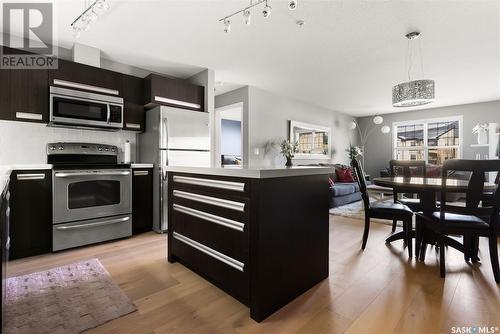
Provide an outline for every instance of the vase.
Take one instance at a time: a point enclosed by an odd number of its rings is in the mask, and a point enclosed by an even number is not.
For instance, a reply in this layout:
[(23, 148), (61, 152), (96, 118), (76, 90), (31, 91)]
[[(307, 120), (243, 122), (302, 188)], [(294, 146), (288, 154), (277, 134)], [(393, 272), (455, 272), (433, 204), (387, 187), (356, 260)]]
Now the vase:
[(479, 131), (477, 134), (477, 140), (479, 145), (483, 145), (488, 144), (488, 135), (487, 131)]
[(286, 157), (286, 162), (285, 166), (287, 167), (291, 167), (293, 165), (292, 160), (292, 158), (290, 157)]

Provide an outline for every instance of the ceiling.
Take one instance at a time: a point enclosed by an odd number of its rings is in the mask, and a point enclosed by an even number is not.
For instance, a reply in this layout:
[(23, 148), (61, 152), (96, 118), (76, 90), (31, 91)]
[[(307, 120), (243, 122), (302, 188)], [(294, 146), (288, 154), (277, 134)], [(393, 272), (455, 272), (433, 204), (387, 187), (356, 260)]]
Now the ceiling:
[[(215, 69), (219, 92), (241, 85), (251, 85), (313, 104), (357, 116), (409, 110), (391, 107), (391, 89), (394, 84), (407, 80), (405, 65), (407, 42), (403, 35), (412, 30), (422, 31), (421, 43), (423, 54), (425, 77), (436, 80), (436, 102), (425, 108), (496, 100), (500, 100), (500, 1), (452, 1), (448, 0), (418, 1), (298, 0), (298, 10), (288, 11), (286, 0), (268, 0), (273, 9), (270, 19), (264, 19), (260, 13), (261, 7), (254, 11), (251, 26), (244, 26), (242, 16), (233, 17), (232, 32), (226, 35), (219, 19), (246, 5), (248, 1), (233, 0), (219, 1), (203, 0), (151, 1), (110, 1), (111, 9), (77, 40), (81, 43), (100, 48), (106, 58), (159, 72), (188, 77), (203, 68)], [(56, 0), (55, 5), (59, 46), (70, 48), (75, 40), (68, 26), (81, 12), (85, 1)], [(299, 19), (306, 21), (301, 28), (294, 23)], [(419, 63), (414, 74), (415, 79), (420, 76)]]

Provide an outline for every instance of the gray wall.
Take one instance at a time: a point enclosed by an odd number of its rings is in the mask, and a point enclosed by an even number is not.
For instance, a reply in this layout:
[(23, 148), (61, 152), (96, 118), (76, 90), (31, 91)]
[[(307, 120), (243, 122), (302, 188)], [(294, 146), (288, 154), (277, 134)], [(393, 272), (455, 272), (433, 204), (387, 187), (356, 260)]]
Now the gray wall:
[(304, 164), (316, 162), (333, 162), (348, 163), (348, 157), (345, 151), (350, 142), (356, 142), (355, 134), (349, 127), (349, 123), (354, 119), (350, 116), (338, 112), (304, 103), (300, 101), (277, 95), (255, 87), (245, 87), (216, 97), (216, 108), (240, 102), (244, 102), (244, 123), (243, 128), (247, 133), (242, 135), (248, 140), (244, 145), (244, 150), (248, 155), (248, 159), (244, 157), (250, 167), (275, 166), (284, 166), (284, 161), (277, 148), (271, 148), (270, 143), (277, 142), (281, 139), (288, 138), (289, 126), (288, 120), (293, 120), (325, 126), (332, 128), (332, 157), (328, 160), (294, 160), (294, 164)]
[[(377, 130), (372, 133), (365, 148), (365, 171), (373, 176), (378, 176), (380, 170), (388, 166), (389, 161), (392, 157), (392, 123), (395, 122), (443, 117), (450, 116), (463, 116), (463, 158), (468, 159), (474, 159), (477, 153), (483, 155), (488, 154), (488, 148), (474, 148), (469, 145), (477, 143), (477, 138), (472, 132), (472, 128), (478, 123), (500, 123), (500, 101), (489, 102), (470, 104), (403, 112), (383, 115), (385, 125), (391, 126), (391, 134), (383, 134)], [(358, 118), (357, 120), (363, 130), (371, 123), (374, 116)]]

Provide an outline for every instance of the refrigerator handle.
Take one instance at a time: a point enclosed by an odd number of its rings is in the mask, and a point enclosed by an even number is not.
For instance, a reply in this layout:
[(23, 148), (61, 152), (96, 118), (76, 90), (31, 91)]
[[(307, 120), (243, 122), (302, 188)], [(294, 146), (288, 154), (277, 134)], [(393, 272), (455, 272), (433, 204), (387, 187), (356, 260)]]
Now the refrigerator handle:
[(161, 139), (160, 148), (166, 149), (168, 146), (168, 135), (167, 118), (163, 117), (161, 120), (161, 132), (160, 137)]

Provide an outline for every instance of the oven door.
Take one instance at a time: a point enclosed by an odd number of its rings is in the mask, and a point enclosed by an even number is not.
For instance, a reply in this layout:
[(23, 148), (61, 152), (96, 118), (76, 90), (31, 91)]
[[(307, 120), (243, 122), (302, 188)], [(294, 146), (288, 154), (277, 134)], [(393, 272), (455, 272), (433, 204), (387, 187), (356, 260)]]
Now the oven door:
[(91, 170), (53, 170), (53, 223), (58, 224), (68, 222), (118, 215), (122, 215), (131, 213), (131, 173), (130, 169), (95, 169)]

